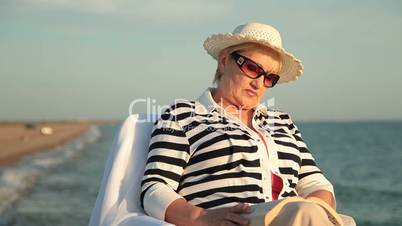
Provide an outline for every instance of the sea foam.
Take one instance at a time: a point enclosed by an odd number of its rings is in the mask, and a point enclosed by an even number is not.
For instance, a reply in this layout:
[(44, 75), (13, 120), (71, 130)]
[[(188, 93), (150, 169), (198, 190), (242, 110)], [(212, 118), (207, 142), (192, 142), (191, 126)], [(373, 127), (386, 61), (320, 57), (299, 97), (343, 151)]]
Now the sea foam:
[(10, 209), (16, 201), (24, 195), (28, 193), (35, 183), (38, 177), (50, 169), (65, 162), (66, 160), (77, 158), (84, 149), (86, 145), (97, 141), (101, 136), (100, 129), (96, 126), (91, 126), (89, 130), (81, 136), (67, 143), (45, 152), (38, 153), (25, 157), (14, 166), (0, 168), (0, 214), (1, 214)]

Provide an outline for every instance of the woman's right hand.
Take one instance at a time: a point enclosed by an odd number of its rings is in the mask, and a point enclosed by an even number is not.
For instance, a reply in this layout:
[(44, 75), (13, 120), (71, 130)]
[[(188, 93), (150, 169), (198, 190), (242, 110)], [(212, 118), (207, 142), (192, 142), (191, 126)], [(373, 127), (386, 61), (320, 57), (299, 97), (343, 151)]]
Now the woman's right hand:
[(251, 212), (251, 207), (247, 204), (238, 204), (238, 205), (231, 207), (213, 209), (209, 210), (205, 210), (200, 213), (199, 217), (196, 218), (194, 224), (191, 226), (239, 226), (237, 225), (246, 226), (250, 223), (249, 219), (240, 214), (246, 214)]
[(168, 207), (165, 213), (165, 221), (172, 223), (178, 226), (241, 226), (245, 226), (249, 225), (250, 220), (241, 214), (246, 214), (251, 212), (251, 206), (247, 204), (239, 204), (235, 206), (231, 207), (227, 207), (214, 209), (205, 209), (193, 205), (188, 203), (185, 199), (179, 198), (171, 203)]

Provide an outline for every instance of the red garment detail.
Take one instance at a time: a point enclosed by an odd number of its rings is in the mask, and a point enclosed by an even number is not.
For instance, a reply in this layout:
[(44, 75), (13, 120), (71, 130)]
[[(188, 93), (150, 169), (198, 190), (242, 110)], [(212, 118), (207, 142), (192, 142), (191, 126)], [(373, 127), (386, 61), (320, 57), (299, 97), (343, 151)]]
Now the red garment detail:
[[(278, 176), (271, 172), (271, 176), (272, 190), (272, 196), (273, 200), (277, 200), (281, 191), (283, 187), (283, 183), (282, 179)], [(268, 148), (265, 140), (263, 136), (258, 132), (258, 134), (263, 142), (265, 146), (268, 155)]]
[(276, 175), (271, 172), (272, 188), (272, 194), (273, 200), (277, 200), (281, 191), (283, 187), (283, 183), (281, 178), (280, 177)]

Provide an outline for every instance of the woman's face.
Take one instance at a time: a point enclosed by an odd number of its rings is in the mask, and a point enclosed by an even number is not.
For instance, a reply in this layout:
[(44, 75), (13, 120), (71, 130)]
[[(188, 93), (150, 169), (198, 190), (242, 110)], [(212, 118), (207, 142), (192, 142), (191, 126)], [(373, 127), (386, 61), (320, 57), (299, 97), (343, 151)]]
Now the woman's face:
[[(244, 74), (231, 56), (227, 53), (223, 53), (219, 58), (219, 67), (222, 75), (217, 87), (217, 91), (224, 100), (227, 103), (241, 109), (246, 110), (252, 109), (259, 104), (264, 95), (264, 94), (267, 89), (263, 84), (264, 76), (254, 79), (248, 77)], [(247, 50), (248, 49), (236, 51), (236, 52), (250, 59), (261, 66), (266, 72), (277, 73), (280, 69), (280, 59), (279, 54), (270, 49), (261, 47)]]

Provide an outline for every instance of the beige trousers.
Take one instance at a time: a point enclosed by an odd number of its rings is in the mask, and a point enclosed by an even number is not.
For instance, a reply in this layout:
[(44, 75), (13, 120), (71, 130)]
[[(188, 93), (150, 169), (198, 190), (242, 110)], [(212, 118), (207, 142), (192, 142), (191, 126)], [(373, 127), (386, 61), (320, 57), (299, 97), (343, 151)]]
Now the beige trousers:
[(324, 209), (318, 205), (313, 203), (303, 202), (293, 202), (285, 205), (279, 213), (273, 220), (269, 226), (332, 226), (334, 225), (330, 222)]

